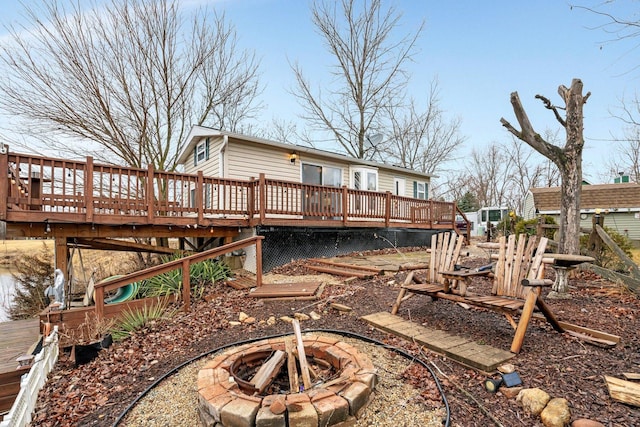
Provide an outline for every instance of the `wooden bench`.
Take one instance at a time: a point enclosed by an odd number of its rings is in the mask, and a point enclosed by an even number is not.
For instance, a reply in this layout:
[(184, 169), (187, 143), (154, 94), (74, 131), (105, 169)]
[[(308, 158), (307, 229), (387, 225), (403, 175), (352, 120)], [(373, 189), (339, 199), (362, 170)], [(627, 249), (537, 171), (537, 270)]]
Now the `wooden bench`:
[(411, 283), (415, 280), (413, 275), (409, 275), (401, 288), (395, 303), (390, 314), (396, 314), (402, 302), (413, 294), (434, 294), (438, 292), (449, 293), (458, 293), (466, 291), (466, 284), (469, 277), (480, 275), (486, 275), (490, 271), (482, 272), (468, 272), (459, 271), (460, 275), (454, 277), (448, 276), (442, 272), (455, 271), (461, 255), (464, 242), (464, 236), (460, 236), (454, 232), (446, 232), (433, 235), (431, 241), (428, 278), (426, 283)]
[[(543, 279), (544, 269), (543, 258), (548, 239), (544, 237), (538, 240), (536, 236), (529, 238), (525, 235), (520, 235), (516, 243), (516, 235), (511, 235), (507, 240), (504, 236), (500, 240), (500, 245), (497, 262), (495, 268), (493, 285), (491, 295), (478, 295), (466, 293), (466, 287), (460, 287), (458, 293), (452, 292), (451, 286), (448, 291), (444, 285), (442, 289), (427, 286), (422, 289), (410, 285), (405, 287), (407, 291), (427, 295), (433, 298), (439, 298), (468, 304), (489, 309), (505, 315), (516, 331), (511, 346), (511, 351), (518, 354), (521, 350), (526, 330), (536, 307), (557, 331), (564, 331), (549, 308), (540, 297), (542, 286), (550, 286), (553, 281)], [(448, 282), (468, 280), (479, 272), (449, 270), (440, 272), (440, 276)], [(519, 322), (514, 321), (513, 315), (520, 315)]]

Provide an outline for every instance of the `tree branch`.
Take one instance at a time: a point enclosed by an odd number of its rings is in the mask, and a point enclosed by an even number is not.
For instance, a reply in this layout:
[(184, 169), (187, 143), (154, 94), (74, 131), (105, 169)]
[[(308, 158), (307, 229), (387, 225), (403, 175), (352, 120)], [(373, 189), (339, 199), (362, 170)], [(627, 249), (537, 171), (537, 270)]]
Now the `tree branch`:
[[(566, 123), (558, 111), (559, 108), (565, 110), (561, 107), (553, 106), (550, 100), (545, 97), (541, 95), (535, 95), (535, 98), (538, 99), (542, 100), (545, 105), (545, 108), (552, 110), (558, 122), (564, 127), (566, 127)], [(561, 92), (561, 96), (564, 98), (563, 94)], [(563, 87), (565, 86), (561, 86), (561, 88)]]

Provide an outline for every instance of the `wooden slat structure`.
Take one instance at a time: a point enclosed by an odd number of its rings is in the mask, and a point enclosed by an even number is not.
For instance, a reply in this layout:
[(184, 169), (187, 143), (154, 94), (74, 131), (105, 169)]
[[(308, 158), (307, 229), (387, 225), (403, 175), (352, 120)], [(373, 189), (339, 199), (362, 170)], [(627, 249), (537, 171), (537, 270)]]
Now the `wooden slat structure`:
[[(430, 255), (428, 278), (427, 283), (405, 283), (401, 288), (397, 297), (396, 302), (392, 307), (391, 314), (396, 314), (407, 293), (426, 294), (434, 294), (438, 292), (450, 293), (456, 290), (458, 282), (467, 278), (462, 276), (450, 281), (448, 276), (442, 274), (443, 271), (454, 270), (455, 266), (458, 262), (462, 250), (464, 239), (453, 232), (450, 233), (442, 233), (432, 236)], [(466, 292), (466, 287), (461, 292)]]
[[(489, 309), (505, 315), (515, 330), (510, 352), (519, 353), (522, 347), (526, 331), (536, 308), (539, 312), (539, 317), (545, 320), (558, 332), (564, 332), (599, 345), (610, 346), (614, 345), (619, 341), (620, 337), (559, 321), (541, 297), (541, 286), (550, 286), (553, 282), (544, 279), (544, 261), (547, 239), (543, 237), (538, 240), (536, 236), (527, 237), (523, 234), (517, 237), (512, 234), (507, 238), (501, 236), (491, 295), (481, 295), (467, 294), (462, 286), (457, 294), (453, 289), (446, 289), (438, 284), (402, 285), (410, 292), (427, 295), (435, 299), (439, 298)], [(453, 280), (465, 279), (474, 274), (461, 271), (446, 271), (441, 273), (443, 277)], [(399, 296), (391, 311), (392, 315), (396, 313), (403, 299)], [(519, 315), (517, 323), (513, 317)]]
[[(514, 338), (511, 347), (512, 352), (517, 353), (521, 350), (525, 333), (535, 308), (538, 308), (557, 331), (564, 332), (553, 314), (540, 297), (540, 286), (551, 285), (550, 281), (543, 280), (544, 267), (543, 260), (547, 239), (543, 237), (538, 241), (536, 235), (529, 238), (523, 234), (516, 240), (516, 235), (511, 235), (508, 239), (503, 236), (500, 240), (500, 248), (494, 274), (494, 280), (491, 295), (468, 295), (464, 286), (457, 293), (447, 287), (447, 280), (460, 280), (468, 278), (468, 273), (463, 271), (442, 271), (441, 276), (445, 279), (443, 289), (421, 287), (420, 285), (411, 286), (402, 286), (410, 292), (427, 295), (433, 298), (440, 298), (473, 305), (493, 310), (506, 315), (515, 330)], [(402, 300), (399, 296), (391, 312), (395, 314)], [(521, 316), (517, 323), (513, 320), (512, 316), (517, 314)], [(440, 256), (446, 258), (444, 253)]]
[(361, 318), (376, 328), (428, 348), (432, 351), (441, 354), (466, 366), (471, 367), (485, 373), (491, 373), (499, 366), (515, 356), (512, 353), (483, 344), (476, 343), (466, 338), (453, 335), (440, 330), (433, 329), (422, 326), (386, 312), (379, 312)]
[(311, 298), (316, 296), (322, 284), (321, 282), (298, 282), (294, 283), (265, 284), (251, 292), (250, 296), (257, 298), (285, 298), (289, 297), (294, 298)]
[(22, 375), (28, 372), (28, 368), (22, 369), (17, 369), (18, 366), (17, 357), (29, 354), (36, 346), (40, 338), (38, 326), (39, 322), (38, 318), (18, 321), (4, 322), (0, 322), (0, 413), (8, 411), (11, 407), (20, 389), (20, 379)]

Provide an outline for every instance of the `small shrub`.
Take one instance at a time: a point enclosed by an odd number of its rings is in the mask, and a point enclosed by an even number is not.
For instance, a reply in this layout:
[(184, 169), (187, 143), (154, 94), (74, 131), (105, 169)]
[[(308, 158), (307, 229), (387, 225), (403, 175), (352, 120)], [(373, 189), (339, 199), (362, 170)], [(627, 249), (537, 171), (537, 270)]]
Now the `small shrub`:
[[(528, 220), (520, 219), (515, 225), (515, 233), (518, 234), (525, 233), (529, 235), (533, 235), (537, 234), (537, 228), (538, 218), (533, 218)], [(543, 215), (544, 224), (553, 225), (557, 224), (554, 217), (547, 215)], [(556, 229), (545, 229), (544, 236), (549, 239), (553, 240)]]
[(43, 242), (42, 248), (37, 252), (33, 254), (26, 254), (16, 257), (14, 264), (15, 271), (12, 275), (15, 282), (15, 286), (13, 301), (10, 305), (8, 311), (9, 315), (12, 320), (17, 320), (29, 318), (36, 316), (49, 305), (48, 299), (44, 294), (45, 289), (53, 282), (54, 270), (53, 261), (53, 255)]
[(513, 217), (507, 214), (496, 226), (496, 232), (500, 235), (508, 236), (513, 233), (516, 225), (520, 221), (522, 221), (522, 218), (515, 215)]
[[(200, 298), (204, 292), (206, 285), (229, 277), (231, 273), (230, 268), (225, 264), (219, 261), (213, 260), (207, 260), (200, 262), (190, 264), (190, 283), (192, 292), (195, 297)], [(144, 281), (140, 287), (139, 294), (144, 297), (152, 297), (165, 296), (173, 294), (179, 294), (182, 290), (182, 273), (180, 269), (176, 269), (171, 271), (151, 278)], [(168, 262), (179, 258), (178, 254), (172, 258), (165, 258), (162, 262)]]
[(176, 313), (176, 309), (170, 309), (167, 300), (158, 300), (157, 304), (144, 305), (142, 308), (124, 311), (116, 321), (110, 332), (115, 341), (123, 340), (128, 337), (134, 332), (141, 329), (153, 321), (162, 318), (171, 318)]
[[(606, 244), (602, 243), (602, 250), (598, 253), (594, 252), (589, 246), (589, 235), (584, 235), (580, 237), (581, 251), (586, 254), (595, 258), (595, 263), (600, 266), (608, 269), (620, 272), (627, 272), (627, 269), (624, 263), (620, 259)], [(616, 244), (628, 257), (632, 258), (632, 250), (633, 246), (630, 239), (611, 228), (605, 226), (604, 229), (611, 238)]]

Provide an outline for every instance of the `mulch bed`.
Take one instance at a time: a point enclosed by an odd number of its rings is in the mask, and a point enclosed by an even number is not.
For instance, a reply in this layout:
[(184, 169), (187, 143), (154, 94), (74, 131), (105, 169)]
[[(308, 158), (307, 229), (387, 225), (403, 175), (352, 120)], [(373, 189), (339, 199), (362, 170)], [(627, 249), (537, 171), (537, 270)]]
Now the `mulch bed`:
[[(258, 323), (236, 326), (229, 325), (243, 311), (259, 320), (315, 310), (323, 316), (320, 320), (303, 322), (303, 328), (324, 328), (350, 331), (400, 346), (437, 365), (445, 376), (440, 377), (451, 409), (451, 426), (487, 426), (496, 424), (483, 410), (505, 426), (541, 426), (539, 419), (527, 416), (515, 401), (502, 395), (489, 393), (483, 389), (484, 375), (371, 328), (359, 317), (379, 311), (389, 311), (397, 295), (397, 284), (402, 283), (407, 271), (395, 275), (355, 280), (346, 285), (327, 285), (319, 301), (264, 301), (247, 297), (247, 290), (235, 290), (223, 285), (213, 285), (203, 299), (193, 303), (190, 313), (179, 313), (169, 320), (156, 321), (130, 338), (101, 351), (96, 360), (75, 368), (64, 353), (40, 394), (33, 425), (42, 426), (78, 425), (83, 426), (112, 425), (129, 404), (158, 377), (198, 355), (227, 344), (252, 338), (292, 332), (290, 324), (279, 321), (273, 326)], [(569, 401), (573, 420), (581, 418), (596, 420), (607, 426), (634, 426), (640, 418), (640, 409), (613, 401), (608, 394), (603, 374), (621, 378), (622, 372), (640, 372), (640, 340), (638, 333), (640, 306), (638, 297), (590, 273), (582, 273), (571, 280), (571, 299), (546, 300), (558, 319), (621, 336), (621, 342), (612, 350), (590, 345), (564, 334), (557, 333), (546, 323), (534, 321), (530, 324), (521, 353), (511, 360), (526, 387), (541, 387), (553, 397), (564, 397)], [(508, 350), (513, 336), (513, 330), (504, 318), (491, 311), (463, 308), (446, 300), (431, 302), (429, 298), (416, 296), (404, 302), (398, 314), (415, 322)], [(301, 260), (273, 270), (280, 274), (298, 275), (312, 274)], [(329, 308), (330, 301), (352, 306), (353, 312), (339, 312)]]

